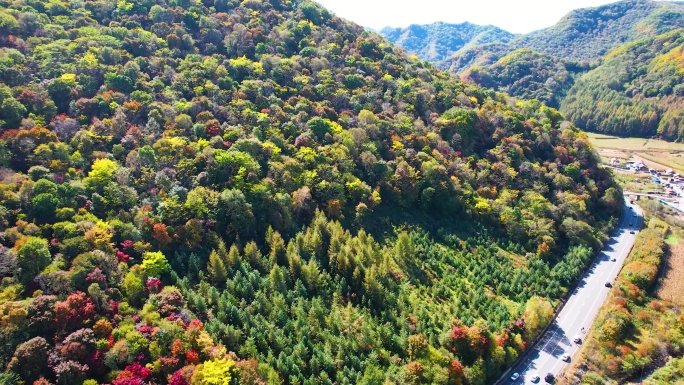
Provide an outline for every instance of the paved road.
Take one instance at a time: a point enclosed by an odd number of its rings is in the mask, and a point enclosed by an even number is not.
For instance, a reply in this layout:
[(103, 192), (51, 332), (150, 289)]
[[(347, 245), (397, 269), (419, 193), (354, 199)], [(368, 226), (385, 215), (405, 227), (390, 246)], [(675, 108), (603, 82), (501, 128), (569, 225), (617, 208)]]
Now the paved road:
[(537, 383), (545, 383), (544, 377), (548, 372), (556, 376), (569, 364), (561, 360), (562, 355), (567, 354), (574, 359), (573, 355), (579, 350), (579, 346), (572, 341), (578, 336), (583, 338), (585, 331), (589, 330), (601, 306), (604, 302), (610, 290), (604, 286), (606, 282), (614, 282), (635, 241), (636, 234), (629, 234), (633, 229), (636, 233), (642, 224), (642, 213), (638, 206), (626, 204), (623, 218), (603, 251), (582, 278), (577, 287), (557, 317), (552, 323), (546, 333), (532, 349), (524, 361), (518, 362), (514, 368), (508, 372), (508, 378), (513, 373), (518, 372), (520, 376), (519, 380), (502, 379), (499, 383), (532, 384), (532, 377), (537, 375), (541, 378)]

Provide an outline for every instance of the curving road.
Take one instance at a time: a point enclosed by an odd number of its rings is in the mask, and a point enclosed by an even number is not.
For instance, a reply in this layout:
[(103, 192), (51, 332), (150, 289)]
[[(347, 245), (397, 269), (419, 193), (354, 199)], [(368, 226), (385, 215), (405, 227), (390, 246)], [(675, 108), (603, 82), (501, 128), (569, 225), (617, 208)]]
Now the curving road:
[[(625, 203), (625, 212), (620, 223), (602, 252), (582, 277), (576, 288), (562, 309), (543, 336), (519, 362), (500, 379), (498, 383), (532, 384), (534, 376), (539, 376), (538, 384), (544, 384), (546, 375), (550, 373), (557, 377), (568, 364), (562, 360), (562, 356), (568, 354), (573, 360), (573, 355), (579, 350), (579, 346), (572, 341), (577, 337), (584, 338), (584, 332), (590, 328), (610, 289), (604, 285), (608, 282), (614, 282), (635, 241), (636, 233), (641, 228), (642, 218), (642, 213), (638, 206)], [(510, 376), (514, 373), (519, 373), (521, 377), (513, 382)]]

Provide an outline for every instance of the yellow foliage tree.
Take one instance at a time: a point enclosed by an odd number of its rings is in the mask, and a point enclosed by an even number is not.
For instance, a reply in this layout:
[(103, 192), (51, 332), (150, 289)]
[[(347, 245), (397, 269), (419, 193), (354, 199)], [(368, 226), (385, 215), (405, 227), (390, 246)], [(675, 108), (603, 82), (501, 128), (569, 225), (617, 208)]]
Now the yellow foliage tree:
[(196, 367), (191, 379), (191, 385), (230, 385), (231, 379), (231, 371), (235, 364), (234, 361), (227, 358), (221, 359), (214, 359), (210, 361), (206, 361)]
[(539, 297), (532, 297), (526, 303), (524, 319), (525, 321), (525, 330), (526, 338), (529, 340), (533, 339), (546, 325), (550, 323), (553, 318), (553, 307), (547, 300)]

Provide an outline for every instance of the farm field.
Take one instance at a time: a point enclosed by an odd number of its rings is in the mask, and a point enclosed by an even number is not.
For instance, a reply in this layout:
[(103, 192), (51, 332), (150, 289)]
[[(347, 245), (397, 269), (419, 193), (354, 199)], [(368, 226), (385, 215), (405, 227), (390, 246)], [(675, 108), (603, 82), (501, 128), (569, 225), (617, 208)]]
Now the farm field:
[(635, 138), (622, 138), (614, 136), (592, 133), (588, 133), (589, 140), (596, 148), (604, 163), (608, 163), (611, 158), (615, 158), (627, 160), (632, 159), (642, 159), (648, 167), (657, 168), (671, 168), (680, 174), (684, 172), (684, 143), (676, 143), (653, 139)]
[(592, 133), (587, 133), (591, 143), (600, 149), (616, 149), (624, 151), (666, 152), (684, 152), (684, 143), (676, 143), (653, 139), (635, 138), (623, 138), (614, 136)]
[[(662, 277), (659, 281), (655, 291), (656, 297), (662, 300), (669, 301), (678, 305), (684, 305), (684, 299), (681, 295), (684, 289), (684, 243), (678, 236), (671, 236), (666, 239), (668, 246), (668, 252), (665, 259), (662, 273)], [(680, 230), (678, 235), (682, 235), (681, 229), (676, 228), (676, 230)]]

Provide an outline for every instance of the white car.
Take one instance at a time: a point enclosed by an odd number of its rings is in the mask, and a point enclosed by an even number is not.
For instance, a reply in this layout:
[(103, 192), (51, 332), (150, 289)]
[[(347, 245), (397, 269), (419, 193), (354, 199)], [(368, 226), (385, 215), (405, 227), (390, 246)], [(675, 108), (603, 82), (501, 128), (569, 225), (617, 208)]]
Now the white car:
[(569, 355), (567, 354), (565, 354), (561, 357), (562, 361), (569, 362), (570, 362), (571, 359)]
[(515, 381), (519, 379), (520, 378), (520, 374), (516, 372), (510, 377), (511, 382), (512, 381)]
[(536, 374), (532, 376), (530, 381), (533, 383), (536, 383), (540, 381), (540, 376)]

